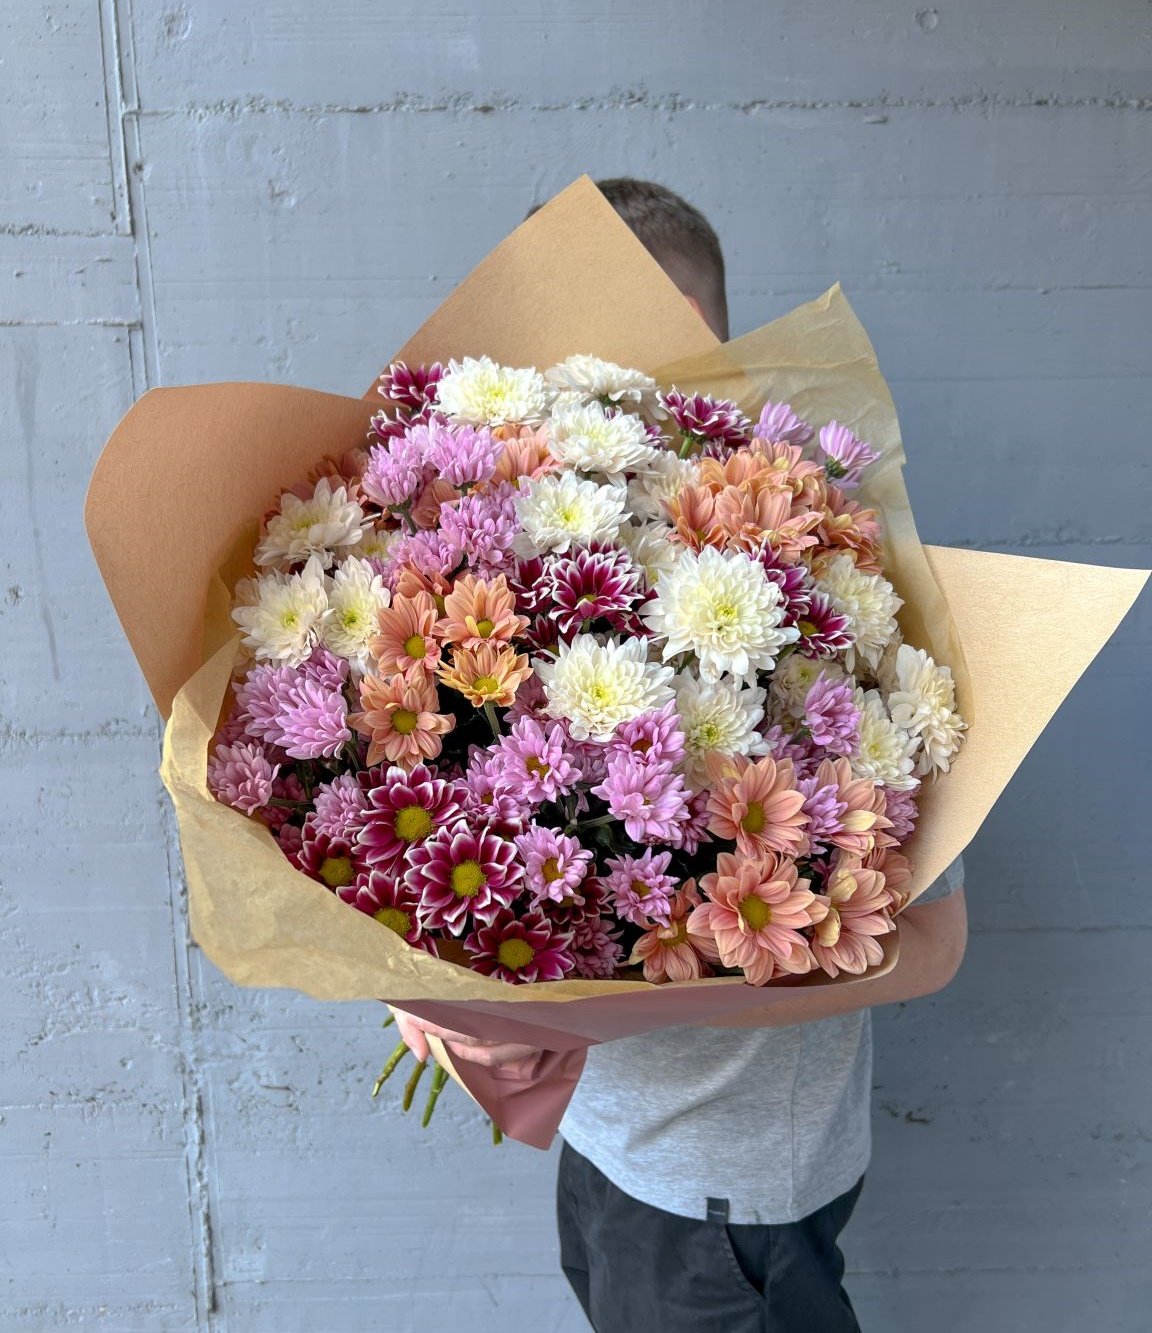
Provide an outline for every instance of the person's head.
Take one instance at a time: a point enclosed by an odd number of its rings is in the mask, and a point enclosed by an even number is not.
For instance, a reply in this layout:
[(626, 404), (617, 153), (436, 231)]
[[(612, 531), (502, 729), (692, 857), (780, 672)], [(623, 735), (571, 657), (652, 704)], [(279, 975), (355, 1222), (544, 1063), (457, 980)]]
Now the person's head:
[(728, 337), (728, 319), (724, 259), (716, 232), (702, 213), (674, 192), (659, 184), (627, 177), (598, 180), (597, 186), (611, 205), (718, 337), (726, 341)]

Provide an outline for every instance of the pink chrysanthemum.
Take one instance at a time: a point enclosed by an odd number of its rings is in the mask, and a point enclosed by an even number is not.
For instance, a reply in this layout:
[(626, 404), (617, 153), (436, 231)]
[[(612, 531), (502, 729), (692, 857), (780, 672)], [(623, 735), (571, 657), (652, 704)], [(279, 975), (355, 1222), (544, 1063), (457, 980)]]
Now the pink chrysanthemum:
[(762, 857), (742, 857), (722, 852), (717, 860), (717, 871), (702, 878), (701, 887), (708, 900), (694, 909), (688, 919), (688, 933), (698, 948), (724, 965), (741, 968), (752, 985), (764, 985), (776, 975), (806, 973), (814, 967), (814, 958), (802, 930), (823, 918), (828, 906), (808, 889), (808, 881), (798, 878), (795, 862), (771, 853)]
[(706, 790), (690, 794), (686, 816), (680, 827), (680, 838), (679, 849), (687, 856), (695, 855), (701, 845), (712, 841), (708, 828), (711, 817), (708, 807), (708, 794)]
[(302, 845), (303, 837), (302, 828), (298, 825), (285, 822), (273, 834), (283, 854), (290, 860), (298, 853)]
[(646, 844), (665, 843), (678, 847), (682, 837), (680, 827), (687, 814), (689, 794), (682, 777), (667, 764), (642, 762), (629, 750), (608, 755), (606, 766), (606, 777), (591, 790), (604, 800), (613, 816), (623, 821), (627, 835), (635, 841)]
[(356, 837), (369, 804), (364, 792), (352, 774), (343, 774), (334, 778), (331, 782), (319, 784), (314, 793), (314, 809), (312, 817), (316, 830), (332, 837), (342, 838)]
[(682, 436), (699, 441), (718, 444), (730, 448), (748, 443), (751, 433), (751, 424), (743, 412), (732, 402), (698, 394), (688, 397), (675, 388), (660, 396), (660, 403), (675, 423)]
[(709, 758), (708, 765), (712, 785), (708, 797), (708, 808), (711, 815), (709, 830), (719, 838), (735, 840), (739, 849), (745, 856), (754, 857), (776, 852), (792, 856), (805, 846), (807, 817), (803, 812), (803, 797), (795, 786), (795, 773), (791, 761), (767, 756), (754, 761), (738, 756)]
[(850, 756), (859, 743), (860, 712), (855, 702), (855, 682), (850, 678), (832, 680), (821, 674), (809, 689), (805, 698), (803, 722), (811, 736), (812, 741), (832, 754)]
[(418, 897), (406, 884), (402, 878), (379, 870), (372, 870), (359, 876), (348, 889), (337, 889), (338, 895), (345, 901), (389, 928), (408, 943), (435, 955), (437, 951), (434, 939), (425, 933), (418, 914)]
[(352, 737), (348, 724), (347, 703), (342, 692), (326, 689), (300, 672), (295, 680), (278, 698), (276, 716), (267, 736), (293, 759), (308, 760), (335, 757)]
[(368, 497), (384, 509), (403, 508), (410, 505), (428, 478), (426, 467), (426, 440), (416, 439), (408, 432), (372, 446), (369, 451), (368, 460), (361, 477), (361, 488)]
[(913, 833), (918, 817), (918, 804), (919, 784), (906, 790), (897, 790), (886, 786), (883, 788), (885, 797), (885, 815), (891, 822), (890, 835), (903, 845)]
[(803, 446), (813, 438), (813, 428), (795, 413), (790, 404), (767, 401), (762, 408), (758, 421), (753, 431), (755, 437), (769, 441), (785, 443), (796, 446)]
[(798, 652), (813, 658), (829, 658), (847, 650), (854, 642), (848, 617), (836, 613), (828, 597), (820, 593), (812, 593), (807, 611), (801, 614), (795, 622), (801, 636), (796, 646)]
[(592, 621), (605, 618), (615, 628), (622, 629), (622, 617), (632, 610), (642, 590), (640, 571), (633, 565), (629, 553), (621, 548), (579, 548), (549, 562), (546, 601), (548, 613), (556, 622), (562, 635), (571, 638)]
[(470, 755), (469, 762), (460, 779), (465, 814), (473, 824), (487, 824), (494, 832), (506, 837), (515, 837), (525, 829), (529, 819), (529, 813), (518, 798), (502, 787), (502, 762), (488, 751), (474, 747)]
[(417, 416), (427, 411), (435, 404), (437, 396), (436, 388), (442, 376), (442, 365), (438, 362), (425, 366), (409, 367), (406, 363), (398, 361), (393, 363), (379, 376), (378, 393), (392, 403), (396, 404), (398, 410), (406, 416)]
[(313, 817), (309, 816), (304, 822), (300, 847), (289, 859), (302, 872), (335, 892), (349, 889), (360, 874), (369, 869), (364, 851), (353, 839), (333, 837), (319, 829)]
[(592, 865), (592, 852), (583, 847), (578, 840), (549, 827), (533, 824), (514, 840), (525, 867), (526, 886), (537, 907), (544, 898), (561, 904), (574, 896)]
[(491, 747), (498, 785), (533, 808), (544, 802), (553, 802), (573, 789), (581, 777), (581, 770), (566, 753), (568, 738), (564, 727), (556, 721), (542, 723), (523, 717)]
[(858, 487), (864, 469), (881, 455), (868, 444), (859, 440), (851, 430), (835, 421), (831, 421), (819, 431), (819, 447), (824, 456), (825, 474), (843, 490), (850, 490)]
[(237, 742), (231, 745), (218, 745), (207, 766), (207, 780), (209, 788), (217, 799), (248, 815), (265, 806), (272, 797), (274, 781), (279, 771), (279, 765), (271, 762), (261, 745)]
[(687, 880), (672, 898), (669, 924), (662, 926), (655, 926), (646, 932), (634, 946), (630, 963), (642, 962), (644, 979), (653, 983), (690, 981), (711, 974), (711, 968), (688, 934), (687, 917), (701, 902), (694, 880)]
[(847, 854), (863, 857), (876, 849), (895, 845), (896, 839), (891, 835), (892, 822), (885, 813), (886, 803), (884, 789), (876, 787), (869, 778), (860, 778), (853, 774), (849, 760), (840, 757), (822, 760), (816, 771), (815, 777), (821, 786), (836, 785), (838, 798), (846, 807), (840, 819), (840, 828), (827, 834), (828, 841)]
[(398, 537), (389, 545), (384, 577), (392, 591), (402, 590), (399, 586), (402, 577), (411, 569), (418, 570), (425, 580), (447, 579), (459, 566), (463, 557), (462, 548), (439, 531), (420, 531)]
[(837, 784), (822, 784), (815, 775), (797, 780), (797, 788), (805, 798), (802, 810), (809, 820), (805, 830), (809, 841), (809, 852), (825, 850), (833, 836), (843, 829), (843, 817), (847, 809), (846, 803), (840, 799)]
[(810, 739), (799, 733), (791, 733), (776, 723), (765, 729), (764, 735), (772, 757), (778, 761), (786, 759), (792, 763), (797, 778), (810, 776), (815, 770), (821, 760), (822, 756)]
[(546, 711), (548, 700), (547, 692), (543, 683), (538, 676), (534, 674), (525, 680), (517, 692), (516, 697), (506, 715), (506, 719), (510, 724), (523, 718), (531, 718), (542, 723), (549, 721)]
[(455, 487), (475, 485), (490, 479), (503, 446), (502, 442), (494, 439), (491, 430), (485, 427), (478, 429), (468, 425), (449, 425), (437, 420), (431, 420), (427, 424), (414, 427), (411, 434), (419, 439), (425, 462), (434, 470), (435, 474)]
[(601, 918), (592, 917), (575, 922), (572, 928), (571, 952), (574, 963), (573, 972), (575, 976), (586, 979), (612, 979), (623, 961), (624, 951), (619, 941), (621, 932), (619, 928), (613, 930), (609, 922)]
[(374, 784), (366, 787), (368, 806), (357, 838), (370, 865), (387, 869), (394, 867), (410, 849), (420, 844), (442, 827), (457, 820), (463, 813), (461, 794), (456, 784), (440, 778), (424, 765), (416, 765), (409, 774), (397, 765), (361, 778), (376, 776)]
[(828, 906), (826, 915), (816, 924), (811, 947), (818, 965), (833, 978), (841, 971), (858, 975), (883, 961), (883, 948), (878, 938), (895, 928), (890, 915), (890, 898), (882, 872), (853, 865), (850, 861), (839, 864), (833, 869), (824, 886)]
[(667, 851), (657, 853), (649, 848), (638, 858), (626, 854), (606, 860), (608, 873), (602, 881), (610, 896), (613, 908), (619, 917), (645, 928), (654, 923), (667, 927), (671, 921), (672, 896), (676, 889), (676, 880), (666, 873), (671, 860), (671, 853)]
[(522, 886), (523, 868), (517, 859), (515, 843), (484, 828), (477, 830), (463, 820), (442, 829), (409, 850), (405, 881), (419, 896), (421, 921), (425, 928), (446, 930), (455, 935), (462, 935), (472, 920), (490, 924), (500, 909), (509, 907)]
[(650, 710), (617, 727), (609, 743), (609, 753), (629, 752), (642, 761), (672, 765), (680, 763), (685, 754), (685, 739), (680, 727), (676, 704), (673, 700), (657, 710)]
[(529, 912), (518, 918), (511, 910), (500, 910), (487, 923), (477, 926), (464, 942), (472, 969), (511, 983), (529, 983), (559, 980), (573, 968), (570, 937), (537, 911)]
[(515, 500), (516, 488), (505, 483), (483, 494), (470, 494), (453, 503), (442, 505), (440, 512), (440, 530), (444, 539), (462, 552), (472, 572), (485, 576), (503, 573), (511, 577), (517, 567), (513, 547), (520, 529)]

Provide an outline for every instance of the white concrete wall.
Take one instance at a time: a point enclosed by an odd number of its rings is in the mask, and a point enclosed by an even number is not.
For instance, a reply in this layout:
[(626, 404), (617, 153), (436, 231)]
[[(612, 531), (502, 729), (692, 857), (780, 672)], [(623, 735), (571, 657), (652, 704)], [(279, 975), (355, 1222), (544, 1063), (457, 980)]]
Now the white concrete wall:
[[(3, 0), (0, 20), (0, 1327), (260, 1333), (525, 1329), (571, 1333), (584, 1325), (556, 1270), (549, 1158), (512, 1146), (493, 1153), (461, 1097), (448, 1095), (429, 1135), (366, 1096), (388, 1042), (376, 1009), (235, 990), (188, 944), (177, 850), (157, 777), (158, 726), (86, 551), (79, 512), (91, 462), (118, 416), (147, 385), (251, 376), (358, 393), (395, 347), (527, 209), (581, 172), (651, 176), (679, 189), (710, 212), (727, 247), (737, 332), (782, 312), (840, 278), (873, 335), (905, 423), (911, 489), (925, 539), (1105, 563), (1150, 563), (1152, 11), (1144, 0), (940, 0), (932, 8), (888, 0), (560, 3), (328, 0)], [(963, 974), (944, 995), (877, 1014), (876, 1161), (847, 1241), (851, 1288), (868, 1330), (1139, 1332), (1149, 1327), (1151, 900), (1148, 870), (1150, 600), (1143, 601), (1035, 749), (968, 856), (973, 937)]]

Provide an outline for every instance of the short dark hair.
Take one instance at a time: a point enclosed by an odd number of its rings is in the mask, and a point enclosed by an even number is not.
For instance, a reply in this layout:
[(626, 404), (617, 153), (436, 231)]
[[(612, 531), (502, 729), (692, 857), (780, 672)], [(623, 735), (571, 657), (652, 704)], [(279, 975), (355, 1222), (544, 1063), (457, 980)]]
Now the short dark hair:
[(709, 322), (723, 338), (727, 338), (728, 318), (724, 258), (717, 234), (705, 216), (680, 196), (661, 184), (629, 177), (602, 179), (594, 183), (652, 256), (685, 294), (694, 298), (705, 311)]

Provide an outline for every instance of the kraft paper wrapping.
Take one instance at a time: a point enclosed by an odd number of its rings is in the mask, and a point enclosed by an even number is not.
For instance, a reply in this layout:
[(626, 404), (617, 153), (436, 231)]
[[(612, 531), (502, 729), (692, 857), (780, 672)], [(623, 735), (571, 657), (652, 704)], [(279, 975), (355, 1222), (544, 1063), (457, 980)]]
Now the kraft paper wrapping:
[[(443, 1025), (490, 1039), (528, 1041), (551, 1053), (537, 1078), (520, 1087), (475, 1066), (449, 1069), (512, 1136), (543, 1147), (551, 1140), (590, 1043), (772, 1007), (796, 987), (858, 984), (861, 978), (813, 975), (757, 989), (731, 977), (655, 987), (639, 980), (554, 982), (516, 988), (416, 950), (291, 867), (264, 826), (215, 801), (206, 787), (207, 748), (228, 693), (239, 642), (228, 622), (223, 589), (244, 571), (255, 537), (255, 519), (320, 458), (362, 443), (378, 399), (348, 399), (283, 386), (228, 384), (151, 391), (128, 412), (99, 459), (85, 510), (90, 539), (116, 608), (161, 712), (168, 716), (161, 773), (176, 810), (187, 876), (192, 934), (205, 953), (238, 985), (293, 988), (323, 1000), (388, 999)], [(838, 288), (744, 338), (720, 345), (586, 178), (556, 198), (492, 253), (401, 351), (412, 362), (486, 353), (507, 364), (546, 366), (574, 352), (591, 352), (651, 371), (662, 383), (734, 397), (750, 410), (765, 398), (787, 401), (817, 426), (835, 417), (882, 451), (859, 498), (880, 510), (886, 535), (885, 569), (905, 603), (899, 619), (906, 639), (952, 668), (969, 732), (950, 773), (924, 786), (918, 831), (908, 847), (918, 894), (964, 849), (1059, 704), (1126, 614), (1148, 573), (920, 545), (900, 471), (904, 455), (894, 408), (868, 339)], [(885, 937), (886, 959), (869, 977), (892, 968), (899, 950), (897, 932)], [(132, 498), (132, 525), (121, 524), (126, 495)]]

